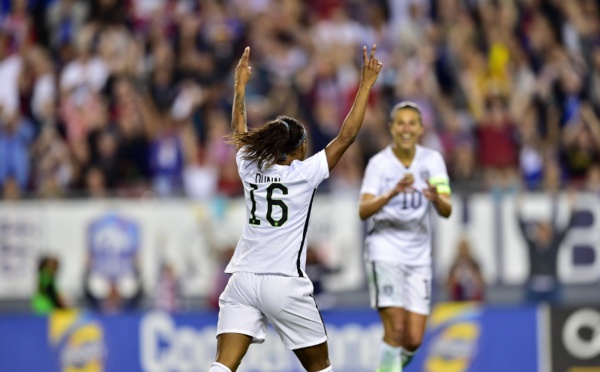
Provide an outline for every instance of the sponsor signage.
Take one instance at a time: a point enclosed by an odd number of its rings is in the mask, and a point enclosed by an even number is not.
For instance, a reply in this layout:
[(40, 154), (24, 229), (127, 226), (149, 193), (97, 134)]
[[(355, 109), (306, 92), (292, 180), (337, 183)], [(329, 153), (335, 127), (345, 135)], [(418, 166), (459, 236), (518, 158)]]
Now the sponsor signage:
[(550, 337), (552, 372), (600, 372), (600, 307), (583, 307), (579, 308), (550, 309), (550, 323), (551, 333)]
[[(158, 312), (101, 316), (79, 311), (54, 312), (50, 317), (18, 316), (0, 316), (0, 348), (3, 352), (0, 361), (0, 371), (81, 372), (187, 372), (208, 370), (215, 357), (217, 313), (213, 312), (200, 312), (176, 315)], [(339, 371), (356, 372), (374, 371), (379, 350), (377, 345), (383, 333), (376, 312), (369, 310), (323, 312), (330, 340), (329, 345), (331, 362)], [(293, 353), (285, 349), (277, 334), (269, 328), (265, 344), (251, 346), (238, 372), (300, 372), (304, 370)]]
[[(208, 370), (215, 357), (217, 313), (213, 312), (199, 312), (180, 314), (170, 314), (161, 312), (131, 313), (109, 316), (101, 316), (86, 312), (69, 311), (55, 313), (48, 317), (22, 316), (0, 316), (0, 371), (81, 372), (187, 372)], [(438, 306), (433, 312), (423, 345), (405, 372), (548, 372), (538, 370), (536, 335), (536, 308), (481, 308), (469, 305), (458, 306), (451, 304)], [(330, 360), (335, 370), (347, 372), (373, 372), (377, 366), (382, 329), (377, 313), (369, 309), (356, 310), (333, 310), (323, 312), (329, 337)], [(251, 346), (238, 372), (304, 372), (293, 352), (285, 349), (277, 334), (270, 328), (265, 343)]]
[(413, 361), (403, 372), (499, 372), (548, 372), (539, 370), (537, 340), (537, 312), (535, 307), (481, 307), (475, 304), (463, 303), (439, 304), (431, 314), (426, 335), (420, 350)]

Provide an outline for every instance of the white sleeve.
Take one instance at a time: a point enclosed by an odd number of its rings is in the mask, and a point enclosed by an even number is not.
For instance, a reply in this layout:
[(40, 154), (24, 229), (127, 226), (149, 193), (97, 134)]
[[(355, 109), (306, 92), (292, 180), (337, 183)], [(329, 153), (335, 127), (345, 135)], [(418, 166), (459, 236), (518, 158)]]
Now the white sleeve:
[(241, 148), (236, 152), (236, 163), (238, 167), (238, 171), (244, 160), (243, 157), (245, 146)]
[(239, 173), (241, 177), (248, 169), (248, 165), (249, 161), (243, 158), (245, 154), (246, 145), (237, 151), (236, 156), (236, 162), (238, 169), (238, 173)]
[[(325, 152), (325, 150), (321, 150), (321, 151), (305, 160), (299, 163), (298, 168), (309, 184), (315, 188), (325, 179), (329, 178), (329, 169)], [(295, 162), (291, 163), (294, 165)]]
[(361, 187), (360, 194), (370, 194), (376, 196), (380, 194), (381, 180), (381, 172), (375, 161), (372, 158), (368, 163), (366, 168)]

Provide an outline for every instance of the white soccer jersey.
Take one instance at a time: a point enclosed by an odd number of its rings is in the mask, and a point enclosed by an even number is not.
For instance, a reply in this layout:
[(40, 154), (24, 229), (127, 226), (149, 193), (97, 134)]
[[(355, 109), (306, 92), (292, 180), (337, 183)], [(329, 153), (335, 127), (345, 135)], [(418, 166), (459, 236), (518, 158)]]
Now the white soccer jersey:
[(404, 166), (394, 154), (390, 145), (371, 158), (366, 169), (360, 193), (378, 196), (392, 189), (403, 177), (407, 173), (412, 173), (414, 177), (413, 192), (407, 192), (401, 193), (396, 196), (378, 212), (370, 218), (365, 246), (365, 259), (369, 261), (378, 261), (401, 262), (408, 265), (422, 265), (431, 263), (431, 244), (432, 228), (430, 212), (434, 208), (421, 192), (427, 187), (426, 180), (433, 180), (447, 182), (449, 178), (443, 158), (437, 151), (417, 145), (414, 159), (408, 168)]
[(244, 147), (236, 155), (238, 170), (244, 186), (247, 222), (235, 250), (234, 254), (225, 271), (226, 273), (242, 272), (280, 274), (290, 276), (305, 276), (306, 249), (307, 243), (306, 236), (314, 194), (319, 184), (329, 176), (328, 162), (324, 150), (303, 161), (293, 161), (289, 166), (275, 165), (263, 170), (259, 169), (256, 162), (251, 162), (242, 158)]

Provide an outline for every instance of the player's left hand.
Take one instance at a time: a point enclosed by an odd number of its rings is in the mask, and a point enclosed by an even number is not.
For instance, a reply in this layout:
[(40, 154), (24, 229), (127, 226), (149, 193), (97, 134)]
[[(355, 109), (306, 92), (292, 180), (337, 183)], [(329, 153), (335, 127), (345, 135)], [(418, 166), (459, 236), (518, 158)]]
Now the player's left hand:
[(428, 187), (422, 190), (423, 195), (430, 201), (432, 202), (436, 202), (438, 200), (439, 196), (436, 186), (430, 184), (429, 180), (425, 181), (427, 182)]

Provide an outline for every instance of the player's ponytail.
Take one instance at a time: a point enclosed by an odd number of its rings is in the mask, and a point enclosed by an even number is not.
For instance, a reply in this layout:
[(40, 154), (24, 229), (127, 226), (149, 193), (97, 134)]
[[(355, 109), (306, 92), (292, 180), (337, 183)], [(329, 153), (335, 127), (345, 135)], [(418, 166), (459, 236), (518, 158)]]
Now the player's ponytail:
[(234, 144), (240, 148), (245, 147), (244, 151), (243, 158), (257, 163), (261, 169), (272, 165), (278, 162), (286, 159), (287, 155), (299, 147), (306, 138), (306, 132), (304, 127), (298, 120), (285, 116), (278, 116), (276, 119), (269, 122), (262, 127), (245, 133), (237, 133), (233, 134), (228, 137), (228, 143)]

